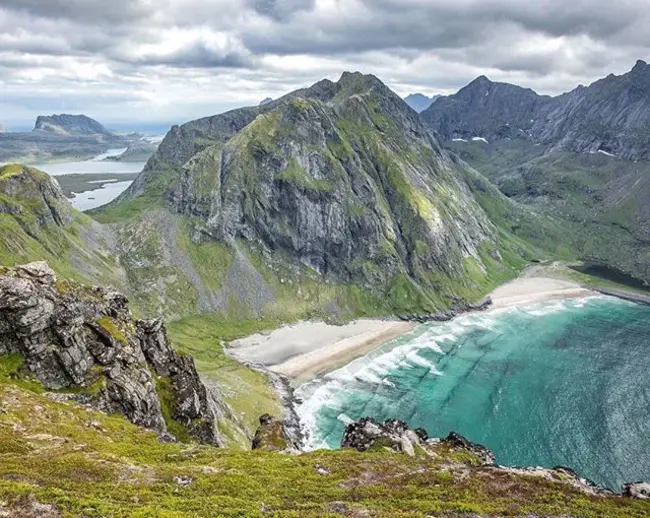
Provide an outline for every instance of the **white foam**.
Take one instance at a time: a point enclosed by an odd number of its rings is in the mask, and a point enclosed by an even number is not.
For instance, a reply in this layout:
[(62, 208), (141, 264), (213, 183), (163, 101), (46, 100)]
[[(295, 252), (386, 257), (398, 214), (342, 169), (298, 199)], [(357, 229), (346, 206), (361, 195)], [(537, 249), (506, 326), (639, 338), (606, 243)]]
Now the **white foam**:
[(355, 421), (344, 413), (342, 413), (337, 416), (337, 420), (341, 422), (347, 426), (348, 425), (354, 422)]

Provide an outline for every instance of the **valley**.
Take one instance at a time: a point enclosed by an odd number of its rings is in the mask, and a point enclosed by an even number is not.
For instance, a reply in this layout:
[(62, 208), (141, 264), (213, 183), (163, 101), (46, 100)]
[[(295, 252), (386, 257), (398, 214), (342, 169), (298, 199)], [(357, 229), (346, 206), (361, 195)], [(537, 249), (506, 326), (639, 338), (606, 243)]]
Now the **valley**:
[[(506, 515), (645, 516), (644, 485), (624, 485), (649, 476), (643, 454), (647, 445), (620, 423), (642, 429), (646, 420), (638, 403), (648, 396), (644, 381), (646, 307), (600, 295), (589, 288), (645, 292), (650, 269), (645, 203), (647, 163), (631, 114), (615, 145), (607, 134), (567, 139), (538, 126), (504, 127), (538, 113), (555, 113), (557, 100), (480, 78), (455, 96), (439, 97), (419, 115), (376, 76), (345, 72), (337, 81), (323, 80), (270, 101), (173, 126), (145, 163), (129, 161), (147, 154), (135, 144), (118, 156), (68, 164), (3, 165), (0, 177), (0, 422), (1, 512), (34, 514), (34, 509), (53, 509), (53, 516), (187, 516), (240, 515), (315, 516), (342, 514), (351, 516)], [(369, 417), (406, 420), (412, 431), (396, 424), (398, 437), (379, 437), (369, 450), (337, 449)], [(102, 130), (86, 120), (44, 119), (37, 123), (37, 132), (98, 134)], [(605, 456), (615, 434), (625, 438), (627, 455), (613, 453), (599, 466), (588, 453), (590, 443)], [(608, 79), (614, 96), (647, 70), (639, 63), (628, 79)], [(469, 93), (495, 92), (496, 106), (481, 106)], [(614, 364), (622, 339), (634, 361)], [(447, 439), (423, 442), (415, 427)], [(609, 337), (591, 358), (589, 344), (601, 336)], [(486, 442), (495, 454), (449, 432)], [(525, 421), (523, 408), (538, 408), (537, 420)], [(612, 389), (595, 397), (599, 378)], [(542, 465), (527, 470), (496, 465)], [(559, 401), (559, 413), (543, 413)], [(569, 462), (578, 473), (555, 466)], [(608, 376), (593, 375), (615, 364)], [(598, 413), (621, 417), (598, 421)], [(629, 381), (618, 391), (617, 378)], [(580, 477), (597, 478), (598, 487)]]

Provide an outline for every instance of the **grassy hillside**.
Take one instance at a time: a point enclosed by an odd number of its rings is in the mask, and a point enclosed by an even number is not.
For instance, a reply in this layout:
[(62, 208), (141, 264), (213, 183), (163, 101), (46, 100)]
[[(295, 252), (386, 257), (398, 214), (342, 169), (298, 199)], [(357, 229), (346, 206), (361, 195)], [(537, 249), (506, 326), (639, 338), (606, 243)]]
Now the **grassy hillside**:
[(526, 516), (637, 517), (649, 515), (649, 504), (617, 497), (590, 496), (564, 483), (560, 474), (555, 482), (538, 476), (515, 474), (477, 466), (477, 459), (469, 452), (440, 445), (430, 447), (430, 455), (410, 457), (385, 451), (362, 453), (348, 450), (315, 452), (296, 456), (259, 452), (239, 453), (188, 444), (164, 444), (152, 433), (136, 427), (122, 419), (63, 404), (10, 383), (0, 378), (0, 511), (8, 516), (95, 517), (135, 517), (292, 516), (299, 517), (334, 516), (421, 517), (434, 515), (455, 516)]

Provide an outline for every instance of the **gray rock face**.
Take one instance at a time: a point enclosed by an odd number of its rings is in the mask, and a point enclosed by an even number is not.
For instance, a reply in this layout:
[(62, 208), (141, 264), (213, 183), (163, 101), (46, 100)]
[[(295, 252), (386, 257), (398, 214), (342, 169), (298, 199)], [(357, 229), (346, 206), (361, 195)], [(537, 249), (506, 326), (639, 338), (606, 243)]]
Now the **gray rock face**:
[(640, 60), (629, 73), (619, 76), (610, 75), (586, 87), (581, 86), (568, 93), (556, 97), (540, 96), (531, 90), (508, 84), (494, 83), (483, 77), (477, 79), (454, 95), (440, 99), (422, 114), (422, 118), (428, 126), (446, 139), (476, 137), (483, 137), (489, 140), (509, 138), (520, 138), (551, 146), (554, 150), (580, 152), (603, 152), (633, 160), (650, 160), (650, 137), (646, 129), (650, 123), (650, 65)]
[(220, 444), (215, 424), (217, 412), (216, 403), (207, 392), (197, 373), (192, 359), (180, 356), (171, 349), (163, 324), (159, 321), (135, 321), (131, 317), (125, 296), (99, 287), (87, 287), (71, 282), (57, 282), (54, 272), (44, 263), (34, 263), (23, 266), (0, 269), (0, 355), (19, 354), (24, 358), (23, 370), (51, 390), (78, 389), (85, 401), (104, 411), (122, 414), (133, 423), (162, 432), (167, 430), (157, 386), (162, 385), (173, 419), (186, 427), (190, 435), (203, 442)]
[(46, 131), (58, 134), (79, 136), (84, 135), (99, 135), (114, 136), (103, 125), (91, 118), (84, 115), (80, 115), (60, 114), (61, 115), (42, 116), (38, 116), (35, 124), (34, 131)]
[(624, 484), (624, 494), (629, 497), (647, 500), (650, 499), (650, 483), (642, 482)]
[(365, 451), (376, 446), (386, 447), (398, 452), (403, 452), (413, 456), (416, 447), (423, 446), (428, 438), (427, 432), (421, 428), (412, 431), (405, 422), (397, 420), (386, 420), (382, 424), (372, 418), (368, 417), (347, 425), (340, 446), (353, 448), (359, 451)]
[(391, 280), (403, 275), (415, 290), (438, 289), (431, 272), (460, 278), (464, 273), (464, 261), (469, 258), (481, 263), (479, 247), (496, 248), (497, 232), (474, 197), (464, 175), (422, 123), (416, 113), (375, 77), (346, 72), (336, 84), (326, 80), (260, 107), (240, 109), (172, 128), (143, 172), (117, 203), (166, 186), (163, 195), (171, 209), (192, 218), (196, 237), (232, 243), (239, 239), (258, 245), (270, 253), (280, 252), (329, 279), (385, 289)]

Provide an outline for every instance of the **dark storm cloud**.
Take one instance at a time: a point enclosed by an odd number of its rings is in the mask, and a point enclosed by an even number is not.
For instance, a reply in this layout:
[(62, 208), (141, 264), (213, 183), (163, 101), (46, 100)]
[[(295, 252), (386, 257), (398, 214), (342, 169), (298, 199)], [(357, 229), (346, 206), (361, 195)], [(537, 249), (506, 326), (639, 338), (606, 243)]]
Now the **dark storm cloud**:
[(173, 67), (184, 68), (243, 68), (253, 65), (253, 58), (246, 52), (234, 50), (223, 50), (212, 47), (209, 43), (202, 41), (195, 41), (178, 49), (164, 54), (144, 56), (132, 59), (125, 58), (124, 61), (143, 65), (154, 66), (164, 65)]

